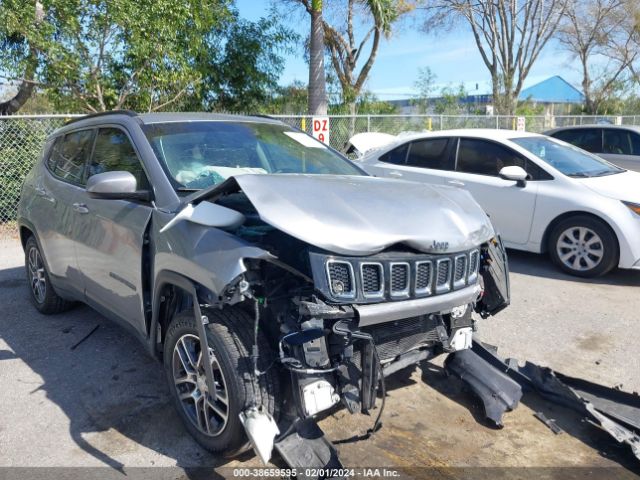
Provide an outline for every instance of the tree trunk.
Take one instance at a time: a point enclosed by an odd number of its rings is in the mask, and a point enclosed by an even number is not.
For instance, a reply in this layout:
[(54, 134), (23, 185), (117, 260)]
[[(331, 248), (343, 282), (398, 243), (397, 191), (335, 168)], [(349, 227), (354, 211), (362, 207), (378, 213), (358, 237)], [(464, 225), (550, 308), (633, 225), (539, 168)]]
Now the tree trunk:
[[(33, 92), (35, 85), (34, 81), (35, 73), (35, 68), (34, 63), (38, 60), (31, 58), (29, 64), (25, 72), (24, 78), (21, 82), (15, 95), (8, 100), (0, 103), (0, 115), (12, 115), (18, 112), (30, 98)], [(35, 57), (35, 53), (31, 56)]]
[(311, 4), (312, 6), (310, 14), (311, 18), (310, 51), (308, 109), (310, 115), (327, 115), (327, 110), (326, 81), (324, 63), (324, 31), (322, 13), (322, 0), (312, 0)]

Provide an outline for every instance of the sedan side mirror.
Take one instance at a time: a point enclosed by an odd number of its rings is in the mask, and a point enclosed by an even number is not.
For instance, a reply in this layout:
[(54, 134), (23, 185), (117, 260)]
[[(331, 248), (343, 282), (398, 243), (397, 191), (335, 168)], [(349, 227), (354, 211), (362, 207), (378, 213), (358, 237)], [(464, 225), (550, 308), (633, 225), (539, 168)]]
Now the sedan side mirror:
[(150, 200), (150, 191), (137, 191), (137, 181), (132, 173), (125, 171), (111, 171), (94, 175), (89, 178), (87, 182), (86, 190), (91, 198), (106, 199), (117, 199)]
[(501, 169), (499, 173), (499, 177), (506, 180), (516, 181), (519, 187), (525, 187), (528, 176), (527, 172), (523, 168), (519, 166), (506, 166)]

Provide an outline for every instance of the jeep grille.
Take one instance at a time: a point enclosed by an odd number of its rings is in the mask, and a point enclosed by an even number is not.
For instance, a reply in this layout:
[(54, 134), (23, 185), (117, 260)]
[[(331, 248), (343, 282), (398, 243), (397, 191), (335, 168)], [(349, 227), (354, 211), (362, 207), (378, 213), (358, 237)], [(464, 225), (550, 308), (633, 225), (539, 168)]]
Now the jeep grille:
[(315, 263), (324, 266), (325, 278), (316, 278), (316, 282), (321, 290), (325, 284), (330, 298), (340, 301), (350, 300), (354, 303), (370, 303), (378, 301), (417, 298), (445, 293), (477, 283), (480, 254), (478, 248), (470, 251), (453, 255), (432, 255), (384, 253), (362, 259), (357, 257), (328, 257), (314, 253)]

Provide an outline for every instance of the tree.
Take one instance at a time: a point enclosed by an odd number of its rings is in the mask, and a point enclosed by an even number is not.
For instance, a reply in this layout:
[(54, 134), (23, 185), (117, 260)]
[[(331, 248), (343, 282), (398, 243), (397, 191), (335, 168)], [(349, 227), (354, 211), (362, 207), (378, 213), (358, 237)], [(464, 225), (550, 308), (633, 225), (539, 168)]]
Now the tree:
[(424, 28), (429, 31), (452, 27), (454, 21), (461, 21), (469, 27), (483, 61), (491, 75), (493, 100), (497, 113), (511, 115), (515, 113), (518, 98), (525, 80), (540, 53), (555, 32), (569, 0), (429, 0), (424, 9), (426, 13)]
[(418, 72), (418, 78), (414, 85), (419, 92), (413, 100), (413, 104), (417, 106), (419, 113), (427, 113), (430, 99), (435, 91), (435, 81), (437, 76), (430, 67), (421, 67)]
[[(320, 64), (319, 58), (326, 52), (330, 60), (332, 68), (341, 86), (342, 103), (348, 105), (352, 114), (355, 113), (358, 98), (364, 86), (375, 60), (382, 37), (390, 35), (393, 23), (403, 14), (411, 10), (411, 5), (405, 0), (336, 0), (331, 5), (332, 17), (338, 20), (333, 26), (317, 9), (318, 5), (323, 6), (320, 0), (287, 0), (302, 5), (312, 17), (312, 29), (309, 46), (310, 72)], [(356, 40), (356, 30), (353, 22), (359, 17), (366, 26), (361, 40)], [(313, 102), (311, 97), (315, 90), (311, 83), (315, 80), (315, 74), (310, 75), (310, 107)], [(322, 53), (317, 49), (320, 37), (324, 38)], [(358, 72), (358, 60), (365, 59), (363, 64)], [(322, 29), (318, 30), (317, 23), (321, 21)], [(324, 84), (326, 77), (323, 70), (322, 78)], [(370, 41), (371, 45), (366, 55), (367, 45)], [(326, 92), (326, 82), (322, 88)]]
[(204, 51), (209, 33), (229, 16), (228, 0), (49, 0), (43, 10), (41, 22), (23, 20), (33, 17), (33, 4), (24, 0), (3, 0), (0, 4), (0, 44), (12, 46), (0, 50), (0, 68), (12, 78), (46, 90), (60, 109), (80, 109), (91, 112), (127, 107), (150, 111), (163, 109), (194, 91), (202, 77), (193, 60)]
[(198, 68), (202, 73), (203, 79), (198, 88), (198, 93), (193, 99), (196, 109), (233, 111), (247, 113), (264, 111), (271, 98), (279, 89), (277, 82), (284, 67), (284, 59), (281, 53), (291, 51), (290, 45), (300, 37), (289, 29), (279, 24), (275, 15), (252, 22), (240, 18), (238, 12), (234, 10), (231, 17), (207, 43), (207, 48)]
[(561, 45), (579, 60), (582, 72), (582, 89), (585, 100), (585, 111), (590, 114), (602, 113), (603, 107), (611, 102), (628, 83), (630, 68), (640, 53), (634, 45), (634, 40), (637, 35), (632, 3), (628, 0), (583, 0), (571, 2), (559, 27), (556, 35)]
[(322, 10), (323, 6), (323, 0), (305, 0), (303, 3), (309, 14), (311, 20), (309, 50), (309, 79), (308, 110), (311, 115), (326, 115), (328, 106), (326, 90), (326, 77), (324, 63), (324, 47), (325, 39), (324, 35)]
[[(14, 114), (22, 108), (31, 96), (35, 86), (35, 75), (38, 62), (38, 51), (36, 47), (26, 45), (24, 36), (18, 32), (12, 31), (8, 23), (4, 26), (0, 26), (0, 49), (8, 54), (14, 67), (18, 69), (22, 74), (21, 78), (15, 79), (17, 85), (16, 92), (7, 99), (0, 103), (0, 115), (10, 115)], [(44, 20), (44, 14), (43, 5), (37, 0), (36, 0), (33, 11), (33, 15), (29, 15), (29, 8), (25, 9), (26, 16), (21, 19), (36, 28), (39, 28)], [(23, 62), (15, 62), (16, 58), (20, 58), (18, 54), (25, 46), (27, 50), (26, 53), (22, 52), (24, 57)], [(6, 18), (2, 15), (5, 14), (4, 6), (0, 3), (0, 17)]]

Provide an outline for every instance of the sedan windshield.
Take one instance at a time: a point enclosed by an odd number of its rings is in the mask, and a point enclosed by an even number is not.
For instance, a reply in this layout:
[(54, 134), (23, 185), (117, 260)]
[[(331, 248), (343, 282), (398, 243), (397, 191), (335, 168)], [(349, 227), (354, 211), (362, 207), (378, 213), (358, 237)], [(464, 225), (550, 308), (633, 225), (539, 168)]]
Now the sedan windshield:
[(550, 138), (542, 136), (536, 136), (534, 137), (527, 137), (511, 138), (510, 141), (529, 151), (545, 162), (566, 175), (572, 177), (594, 177), (614, 174), (626, 171), (596, 156), (569, 144)]
[(198, 121), (194, 122), (170, 122), (144, 125), (144, 130), (158, 159), (178, 190), (186, 191), (203, 189), (222, 182), (231, 176), (248, 173), (259, 174), (284, 173), (358, 175), (366, 175), (360, 169), (312, 137), (283, 125), (270, 123), (249, 122)]

